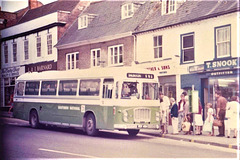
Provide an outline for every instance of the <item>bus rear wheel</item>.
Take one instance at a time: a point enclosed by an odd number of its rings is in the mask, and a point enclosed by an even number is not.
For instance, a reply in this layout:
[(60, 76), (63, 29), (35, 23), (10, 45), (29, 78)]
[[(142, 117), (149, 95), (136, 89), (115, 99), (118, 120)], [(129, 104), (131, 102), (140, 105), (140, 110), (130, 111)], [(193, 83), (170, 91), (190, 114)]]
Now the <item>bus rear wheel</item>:
[(95, 116), (94, 115), (90, 113), (90, 114), (87, 115), (86, 124), (86, 131), (89, 136), (94, 136), (98, 134), (98, 129), (96, 129), (96, 123)]
[(29, 123), (30, 121), (30, 126), (33, 128), (39, 128), (40, 123), (39, 125), (39, 119), (38, 114), (36, 110), (32, 110), (30, 113), (30, 118)]
[(127, 130), (127, 131), (130, 137), (131, 136), (136, 136), (139, 132), (139, 130), (135, 129), (131, 129)]

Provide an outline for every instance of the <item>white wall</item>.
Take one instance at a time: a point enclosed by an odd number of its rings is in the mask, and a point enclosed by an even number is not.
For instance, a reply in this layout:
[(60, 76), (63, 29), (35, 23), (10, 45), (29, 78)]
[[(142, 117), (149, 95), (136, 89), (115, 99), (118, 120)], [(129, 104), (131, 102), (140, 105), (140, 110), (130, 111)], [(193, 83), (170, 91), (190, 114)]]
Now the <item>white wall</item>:
[[(137, 61), (141, 63), (142, 62), (161, 60), (163, 64), (165, 58), (172, 58), (178, 61), (177, 64), (180, 64), (180, 58), (174, 58), (174, 54), (175, 55), (181, 56), (181, 48), (180, 39), (182, 34), (194, 32), (195, 36), (195, 63), (180, 65), (185, 68), (182, 74), (187, 71), (187, 67), (190, 66), (204, 63), (204, 61), (212, 61), (215, 57), (215, 47), (214, 36), (215, 27), (223, 26), (226, 25), (231, 24), (231, 56), (236, 58), (237, 54), (237, 13), (233, 13), (231, 14), (225, 15), (213, 18), (192, 23), (185, 24), (155, 31), (141, 34), (137, 35), (136, 58)], [(153, 37), (157, 35), (162, 35), (163, 39), (163, 57), (159, 59), (154, 59), (153, 42)]]
[(4, 49), (4, 43), (2, 43), (2, 68), (14, 67), (15, 66), (24, 65), (28, 64), (41, 62), (46, 61), (50, 61), (52, 60), (57, 61), (57, 49), (53, 47), (55, 46), (57, 42), (57, 36), (58, 30), (57, 32), (57, 27), (52, 27), (54, 28), (49, 29), (49, 33), (53, 34), (52, 35), (52, 47), (53, 45), (52, 54), (50, 55), (48, 55), (47, 50), (47, 30), (43, 31), (38, 33), (41, 38), (41, 57), (37, 57), (36, 41), (37, 33), (32, 34), (27, 36), (26, 38), (28, 39), (29, 43), (29, 59), (25, 61), (24, 44), (25, 37), (20, 37), (16, 39), (15, 38), (15, 42), (17, 43), (17, 62), (13, 62), (13, 51), (12, 46), (13, 40), (9, 40), (5, 42), (8, 44), (8, 63), (5, 64)]

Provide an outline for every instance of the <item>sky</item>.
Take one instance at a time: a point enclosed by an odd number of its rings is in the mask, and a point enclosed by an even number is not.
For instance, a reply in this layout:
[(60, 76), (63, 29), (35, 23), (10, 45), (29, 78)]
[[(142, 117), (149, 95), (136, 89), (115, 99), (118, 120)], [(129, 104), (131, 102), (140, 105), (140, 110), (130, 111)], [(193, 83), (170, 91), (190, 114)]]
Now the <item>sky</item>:
[[(14, 12), (19, 10), (28, 6), (28, 0), (0, 0), (0, 4), (2, 12), (3, 11)], [(39, 1), (43, 3), (43, 4), (47, 4), (52, 2), (57, 0), (37, 0)]]

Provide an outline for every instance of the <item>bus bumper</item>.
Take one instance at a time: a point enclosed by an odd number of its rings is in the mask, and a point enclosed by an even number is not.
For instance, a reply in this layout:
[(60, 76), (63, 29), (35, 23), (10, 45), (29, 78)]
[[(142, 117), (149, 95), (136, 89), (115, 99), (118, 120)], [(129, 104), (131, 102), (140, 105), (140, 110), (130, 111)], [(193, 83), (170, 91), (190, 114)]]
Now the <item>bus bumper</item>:
[(160, 125), (158, 124), (114, 124), (114, 129), (124, 130), (127, 129), (157, 129), (157, 131), (160, 127)]

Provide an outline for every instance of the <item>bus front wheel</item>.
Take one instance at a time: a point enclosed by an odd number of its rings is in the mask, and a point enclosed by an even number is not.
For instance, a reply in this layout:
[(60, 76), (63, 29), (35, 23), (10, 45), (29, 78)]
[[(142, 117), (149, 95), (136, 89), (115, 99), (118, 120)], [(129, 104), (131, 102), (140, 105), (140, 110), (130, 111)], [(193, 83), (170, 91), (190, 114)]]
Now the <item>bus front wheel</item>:
[(38, 115), (36, 110), (32, 110), (30, 113), (30, 118), (29, 123), (30, 121), (30, 126), (33, 128), (39, 128), (39, 120)]
[(86, 124), (86, 131), (89, 136), (94, 136), (98, 134), (98, 130), (96, 128), (96, 123), (95, 116), (94, 115), (90, 113), (90, 114), (87, 115)]
[(130, 136), (136, 136), (139, 132), (139, 130), (132, 129), (130, 129), (128, 130), (127, 131)]

